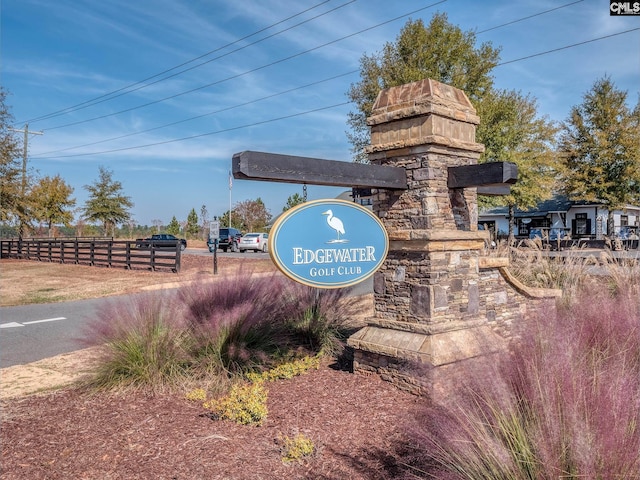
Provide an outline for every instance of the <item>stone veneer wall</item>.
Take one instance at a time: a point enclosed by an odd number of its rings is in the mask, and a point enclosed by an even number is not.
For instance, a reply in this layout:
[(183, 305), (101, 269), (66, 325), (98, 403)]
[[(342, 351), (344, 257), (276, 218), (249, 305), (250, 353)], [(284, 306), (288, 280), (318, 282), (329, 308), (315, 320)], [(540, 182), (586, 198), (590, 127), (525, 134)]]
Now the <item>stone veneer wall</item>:
[[(475, 142), (475, 130), (479, 120), (472, 105), (462, 91), (429, 79), (381, 91), (368, 120), (371, 130), (370, 163), (403, 167), (406, 171), (408, 187), (406, 191), (380, 190), (374, 193), (373, 208), (388, 232), (390, 243), (387, 259), (374, 277), (374, 316), (367, 326), (352, 336), (348, 342), (354, 349), (354, 371), (362, 373), (375, 372), (404, 388), (417, 393), (431, 393), (441, 382), (439, 372), (447, 371), (442, 367), (500, 350), (513, 332), (516, 325), (529, 308), (551, 308), (557, 292), (534, 291), (519, 284), (510, 277), (504, 260), (488, 260), (480, 257), (488, 232), (477, 231), (477, 200), (475, 188), (448, 189), (448, 167), (476, 164), (484, 147)], [(403, 368), (410, 361), (427, 366), (425, 375), (417, 375)]]

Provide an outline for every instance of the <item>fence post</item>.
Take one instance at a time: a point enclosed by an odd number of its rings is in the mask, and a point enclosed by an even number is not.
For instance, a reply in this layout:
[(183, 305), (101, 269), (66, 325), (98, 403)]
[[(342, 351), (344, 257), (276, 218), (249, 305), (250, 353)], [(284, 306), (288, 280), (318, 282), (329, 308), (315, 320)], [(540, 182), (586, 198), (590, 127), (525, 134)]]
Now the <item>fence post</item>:
[(176, 246), (175, 267), (174, 271), (177, 273), (181, 272), (180, 271), (181, 265), (181, 242), (177, 242)]
[(131, 242), (127, 240), (126, 245), (126, 249), (125, 258), (126, 256), (125, 262), (126, 268), (131, 269)]

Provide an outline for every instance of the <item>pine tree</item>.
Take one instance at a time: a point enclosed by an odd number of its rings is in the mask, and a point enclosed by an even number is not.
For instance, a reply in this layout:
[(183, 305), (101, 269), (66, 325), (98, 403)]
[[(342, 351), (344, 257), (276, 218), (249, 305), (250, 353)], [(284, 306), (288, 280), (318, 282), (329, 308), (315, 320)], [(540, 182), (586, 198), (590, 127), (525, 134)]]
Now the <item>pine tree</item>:
[(83, 187), (89, 192), (89, 199), (85, 202), (84, 213), (87, 220), (92, 221), (98, 221), (102, 223), (105, 235), (114, 234), (115, 226), (129, 220), (130, 214), (128, 210), (133, 204), (128, 196), (123, 195), (121, 182), (113, 180), (113, 172), (101, 166), (99, 169), (99, 178), (94, 184)]
[(166, 229), (166, 232), (173, 235), (179, 235), (180, 231), (180, 224), (176, 218), (174, 215), (172, 218)]
[(572, 199), (600, 202), (605, 205), (609, 213), (607, 232), (610, 237), (614, 234), (613, 211), (626, 205), (640, 203), (640, 100), (632, 111), (627, 104), (627, 93), (618, 89), (608, 76), (596, 81), (591, 90), (584, 95), (582, 104), (573, 107), (568, 119), (563, 123), (559, 149), (566, 169), (563, 176), (565, 193)]
[(198, 219), (198, 215), (193, 207), (187, 218), (186, 230), (186, 234), (188, 238), (195, 238), (197, 235), (199, 230)]

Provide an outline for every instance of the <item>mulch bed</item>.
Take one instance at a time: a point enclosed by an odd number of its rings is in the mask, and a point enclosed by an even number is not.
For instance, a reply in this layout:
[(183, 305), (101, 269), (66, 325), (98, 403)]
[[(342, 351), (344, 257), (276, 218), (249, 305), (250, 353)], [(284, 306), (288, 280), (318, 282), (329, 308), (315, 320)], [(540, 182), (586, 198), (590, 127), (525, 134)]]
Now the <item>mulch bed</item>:
[[(155, 480), (202, 479), (336, 479), (363, 480), (397, 478), (403, 472), (394, 455), (408, 442), (404, 428), (425, 400), (401, 391), (378, 377), (355, 374), (325, 366), (293, 379), (268, 383), (268, 418), (262, 426), (242, 426), (229, 421), (213, 420), (199, 403), (190, 401), (178, 394), (148, 395), (137, 393), (91, 395), (75, 389), (68, 389), (45, 395), (38, 395), (2, 402), (2, 463), (0, 477), (5, 480), (74, 479), (151, 479)], [(280, 437), (292, 437), (301, 432), (315, 443), (316, 453), (303, 462), (286, 464), (281, 460)]]

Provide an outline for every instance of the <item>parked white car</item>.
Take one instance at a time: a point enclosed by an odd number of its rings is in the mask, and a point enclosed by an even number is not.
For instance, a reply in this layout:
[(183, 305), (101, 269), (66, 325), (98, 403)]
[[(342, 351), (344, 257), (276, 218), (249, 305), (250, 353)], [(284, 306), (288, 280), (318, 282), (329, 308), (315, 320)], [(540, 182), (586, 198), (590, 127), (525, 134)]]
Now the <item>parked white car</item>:
[(240, 239), (239, 246), (240, 252), (244, 253), (247, 250), (252, 250), (256, 252), (267, 252), (268, 237), (268, 233), (247, 233)]

